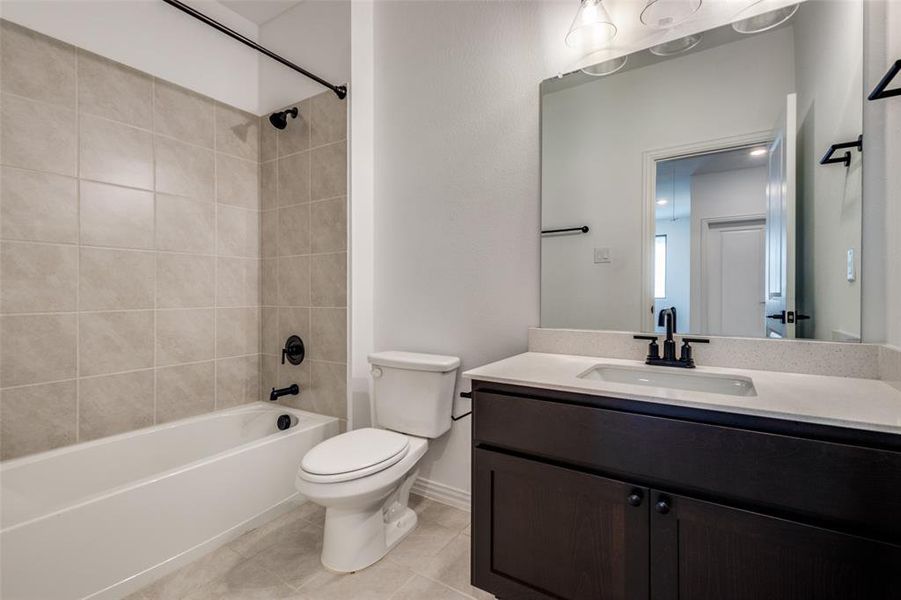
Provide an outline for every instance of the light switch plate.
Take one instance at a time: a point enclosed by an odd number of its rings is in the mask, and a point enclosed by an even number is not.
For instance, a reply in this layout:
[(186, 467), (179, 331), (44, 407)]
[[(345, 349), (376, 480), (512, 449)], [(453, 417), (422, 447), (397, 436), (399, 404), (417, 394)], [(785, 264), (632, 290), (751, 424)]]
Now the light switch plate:
[(847, 250), (847, 282), (854, 282), (856, 279), (855, 253), (853, 248)]
[(594, 248), (594, 263), (598, 264), (603, 263), (611, 263), (611, 255), (610, 248)]

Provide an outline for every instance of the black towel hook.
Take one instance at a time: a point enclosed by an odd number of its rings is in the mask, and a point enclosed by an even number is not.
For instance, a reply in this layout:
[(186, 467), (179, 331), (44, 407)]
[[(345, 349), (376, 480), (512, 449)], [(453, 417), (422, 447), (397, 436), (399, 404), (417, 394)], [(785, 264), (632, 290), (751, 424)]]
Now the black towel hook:
[(869, 95), (867, 100), (872, 101), (901, 95), (901, 87), (888, 90), (886, 88), (892, 80), (901, 70), (901, 59), (898, 59), (888, 71)]
[(819, 164), (824, 165), (838, 163), (842, 163), (845, 167), (849, 167), (851, 162), (851, 154), (848, 150), (840, 157), (833, 157), (833, 154), (838, 150), (856, 147), (858, 151), (862, 152), (863, 148), (863, 135), (861, 134), (856, 141), (840, 143), (831, 145), (825, 155), (820, 159)]

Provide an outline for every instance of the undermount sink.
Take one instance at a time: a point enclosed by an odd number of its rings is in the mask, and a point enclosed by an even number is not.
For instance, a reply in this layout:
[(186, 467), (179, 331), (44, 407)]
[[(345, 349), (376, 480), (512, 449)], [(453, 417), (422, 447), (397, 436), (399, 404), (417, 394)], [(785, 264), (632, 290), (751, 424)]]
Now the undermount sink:
[(600, 380), (606, 382), (703, 392), (737, 396), (757, 396), (752, 379), (747, 377), (677, 370), (669, 367), (638, 367), (598, 364), (578, 375), (582, 379)]

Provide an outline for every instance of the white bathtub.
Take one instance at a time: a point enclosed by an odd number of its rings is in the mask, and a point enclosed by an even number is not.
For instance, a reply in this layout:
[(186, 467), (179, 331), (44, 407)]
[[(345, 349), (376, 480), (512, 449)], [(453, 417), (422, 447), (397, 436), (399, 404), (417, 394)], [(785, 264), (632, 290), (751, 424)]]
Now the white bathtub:
[[(337, 419), (259, 402), (0, 463), (0, 596), (5, 600), (107, 599), (123, 597), (302, 501), (294, 489), (294, 479), (303, 454), (319, 442), (338, 433)], [(275, 422), (280, 414), (291, 414), (293, 426), (281, 432)]]

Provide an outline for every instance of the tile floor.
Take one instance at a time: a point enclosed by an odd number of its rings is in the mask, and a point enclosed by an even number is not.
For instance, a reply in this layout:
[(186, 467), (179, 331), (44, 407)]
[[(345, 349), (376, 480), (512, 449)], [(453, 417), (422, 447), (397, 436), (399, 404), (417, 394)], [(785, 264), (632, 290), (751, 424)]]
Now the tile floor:
[(469, 585), (470, 557), (470, 513), (416, 496), (411, 496), (410, 505), (419, 515), (418, 527), (380, 562), (358, 573), (341, 575), (326, 570), (320, 563), (324, 509), (309, 502), (254, 530), (132, 595), (128, 600), (223, 600), (227, 599), (254, 600), (283, 599), (308, 600), (488, 600), (494, 597)]

